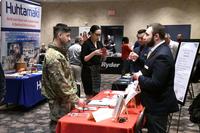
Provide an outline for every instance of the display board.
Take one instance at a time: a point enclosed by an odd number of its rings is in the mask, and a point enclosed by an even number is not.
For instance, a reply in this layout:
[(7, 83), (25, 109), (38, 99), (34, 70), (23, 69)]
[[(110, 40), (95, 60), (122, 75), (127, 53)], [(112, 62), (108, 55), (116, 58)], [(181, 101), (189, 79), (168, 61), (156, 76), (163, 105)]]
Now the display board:
[(1, 4), (2, 22), (1, 28), (2, 32), (1, 33), (2, 37), (1, 42), (2, 43), (1, 47), (1, 51), (2, 63), (4, 70), (8, 70), (15, 69), (16, 63), (28, 63), (32, 61), (30, 60), (35, 60), (38, 58), (39, 54), (40, 38), (41, 22), (41, 18), (42, 8), (40, 4), (41, 3), (34, 2), (30, 0), (3, 0)]
[(183, 105), (185, 104), (185, 101), (188, 90), (191, 74), (194, 66), (194, 62), (195, 62), (199, 47), (200, 40), (193, 40), (189, 39), (191, 40), (185, 40), (179, 44), (178, 53), (176, 58), (175, 69), (174, 85), (174, 89), (176, 96), (177, 99), (180, 104)]

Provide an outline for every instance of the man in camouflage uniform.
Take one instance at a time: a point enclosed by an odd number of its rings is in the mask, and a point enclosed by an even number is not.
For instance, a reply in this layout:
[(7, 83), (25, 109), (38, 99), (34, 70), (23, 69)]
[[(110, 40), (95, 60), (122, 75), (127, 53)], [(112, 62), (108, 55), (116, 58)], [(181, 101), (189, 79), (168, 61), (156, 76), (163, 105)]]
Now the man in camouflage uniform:
[(77, 87), (73, 78), (69, 62), (69, 60), (66, 53), (65, 46), (70, 40), (70, 29), (67, 25), (59, 23), (53, 28), (54, 32), (54, 38), (52, 43), (50, 44), (45, 56), (43, 67), (42, 86), (42, 93), (48, 100), (50, 111), (50, 117), (51, 121), (50, 124), (51, 132), (55, 132), (56, 124), (59, 118), (60, 118), (70, 112), (75, 103), (79, 102), (79, 98), (76, 94), (77, 90)]

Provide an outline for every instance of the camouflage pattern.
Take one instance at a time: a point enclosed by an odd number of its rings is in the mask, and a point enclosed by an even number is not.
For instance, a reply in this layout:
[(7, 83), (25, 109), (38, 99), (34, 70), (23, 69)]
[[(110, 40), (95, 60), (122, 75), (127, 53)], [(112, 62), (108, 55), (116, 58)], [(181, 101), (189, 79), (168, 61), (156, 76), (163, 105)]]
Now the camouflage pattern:
[(43, 71), (42, 80), (42, 94), (48, 99), (50, 111), (50, 119), (54, 121), (56, 121), (64, 115), (71, 111), (73, 105), (77, 102), (79, 98), (76, 94), (77, 90), (77, 88), (76, 84), (72, 75), (71, 66), (70, 68), (69, 60), (66, 53), (67, 53), (65, 49), (57, 48), (54, 43), (50, 44), (48, 49), (45, 55), (44, 63), (43, 64), (43, 68), (42, 73)]

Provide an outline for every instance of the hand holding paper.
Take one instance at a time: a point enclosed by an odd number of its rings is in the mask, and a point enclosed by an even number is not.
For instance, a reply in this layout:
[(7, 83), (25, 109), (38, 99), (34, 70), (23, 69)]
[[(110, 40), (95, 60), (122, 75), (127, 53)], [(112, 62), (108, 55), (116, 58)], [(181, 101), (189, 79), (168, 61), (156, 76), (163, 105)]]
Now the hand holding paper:
[(135, 81), (129, 86), (127, 87), (129, 87), (127, 91), (128, 92), (124, 91), (128, 94), (125, 100), (125, 105), (127, 105), (130, 100), (137, 94), (140, 93), (140, 88), (138, 86), (138, 81), (137, 80)]
[(141, 77), (142, 73), (143, 72), (139, 71), (138, 72), (133, 74), (133, 78), (134, 80), (138, 80), (139, 78), (140, 75)]

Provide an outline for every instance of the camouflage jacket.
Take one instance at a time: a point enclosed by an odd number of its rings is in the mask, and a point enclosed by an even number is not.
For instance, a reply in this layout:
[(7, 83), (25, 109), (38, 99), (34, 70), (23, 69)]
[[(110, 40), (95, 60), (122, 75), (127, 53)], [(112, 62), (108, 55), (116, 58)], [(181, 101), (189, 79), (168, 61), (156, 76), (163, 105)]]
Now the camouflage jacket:
[(69, 62), (69, 60), (66, 53), (67, 53), (65, 49), (62, 49), (55, 46), (53, 43), (49, 45), (49, 48), (46, 53), (43, 65), (43, 68), (42, 73), (43, 71), (42, 78), (42, 94), (48, 98), (49, 100), (53, 100), (65, 102), (70, 102), (74, 103), (78, 101), (78, 96), (76, 95), (77, 89), (77, 87), (74, 80)]

